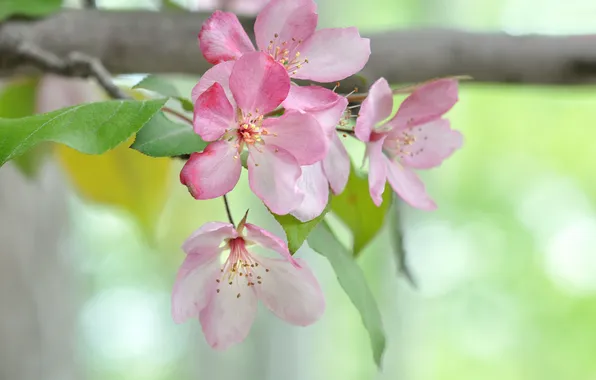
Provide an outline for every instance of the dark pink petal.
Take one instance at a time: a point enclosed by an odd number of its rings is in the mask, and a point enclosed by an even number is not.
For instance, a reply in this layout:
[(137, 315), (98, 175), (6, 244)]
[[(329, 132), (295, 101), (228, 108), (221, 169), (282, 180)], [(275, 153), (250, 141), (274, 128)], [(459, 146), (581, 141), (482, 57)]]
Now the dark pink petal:
[(182, 323), (191, 318), (198, 318), (201, 310), (207, 305), (210, 296), (208, 289), (211, 283), (220, 272), (219, 254), (222, 252), (216, 248), (203, 250), (199, 253), (194, 253), (187, 255), (178, 272), (174, 285), (172, 295), (172, 316), (175, 323)]
[(267, 130), (268, 134), (263, 136), (265, 143), (287, 151), (294, 156), (300, 165), (309, 165), (321, 160), (326, 156), (329, 146), (329, 139), (315, 118), (309, 114), (296, 111), (289, 111), (279, 118), (269, 118), (264, 120), (263, 127)]
[(225, 238), (236, 238), (238, 235), (233, 225), (229, 223), (213, 222), (208, 222), (195, 231), (184, 243), (182, 247), (183, 251), (189, 254), (201, 255), (204, 250), (209, 251), (217, 250)]
[(247, 336), (254, 321), (257, 310), (257, 298), (253, 287), (249, 287), (245, 281), (240, 277), (235, 277), (230, 285), (225, 277), (219, 283), (214, 280), (209, 282), (209, 285), (206, 290), (210, 297), (207, 304), (200, 312), (199, 318), (206, 340), (211, 347), (218, 350), (224, 350), (235, 344), (242, 342)]
[(362, 141), (367, 142), (370, 140), (370, 136), (374, 131), (378, 124), (388, 118), (391, 114), (393, 106), (393, 95), (390, 87), (388, 83), (384, 78), (380, 78), (372, 85), (366, 98), (362, 103), (356, 123), (355, 130), (356, 137)]
[(259, 146), (260, 152), (253, 147), (249, 149), (248, 167), (249, 177), (249, 184), (252, 190), (265, 204), (273, 213), (280, 215), (285, 215), (300, 205), (304, 196), (297, 186), (297, 181), (301, 174), (301, 170), (300, 166), (294, 157), (288, 152), (283, 149), (267, 145)]
[(307, 59), (309, 62), (301, 66), (292, 77), (300, 79), (307, 79), (319, 82), (330, 82), (342, 80), (360, 71), (366, 64), (369, 58), (371, 52), (369, 39), (360, 37), (358, 30), (354, 26), (349, 28), (344, 28), (324, 29), (317, 31), (298, 48), (301, 59)]
[(285, 109), (304, 111), (315, 117), (323, 129), (331, 135), (335, 133), (335, 128), (338, 124), (344, 113), (348, 104), (347, 98), (339, 95), (333, 91), (319, 86), (302, 86), (292, 85), (287, 98), (282, 104)]
[(385, 157), (387, 168), (387, 177), (390, 184), (394, 191), (405, 201), (413, 207), (425, 210), (432, 210), (436, 209), (436, 204), (427, 194), (423, 183), (417, 175), (410, 169), (399, 164), (398, 162), (392, 161)]
[(222, 141), (217, 141), (209, 144), (202, 153), (193, 153), (190, 158), (186, 163), (183, 168), (180, 175), (181, 183), (187, 186), (192, 196), (198, 200), (215, 198), (225, 194), (232, 190), (238, 181), (240, 176), (242, 165), (234, 142)]
[(215, 11), (210, 18), (204, 22), (198, 37), (200, 48), (206, 60), (213, 64), (238, 59), (243, 53), (255, 51), (254, 47), (235, 14), (221, 11)]
[(267, 51), (271, 41), (273, 41), (273, 46), (279, 46), (282, 48), (287, 48), (293, 52), (293, 48), (296, 46), (298, 41), (304, 41), (315, 31), (318, 19), (315, 2), (311, 0), (271, 0), (268, 5), (263, 8), (257, 17), (255, 24), (255, 35), (258, 48), (262, 51)]
[(349, 155), (337, 133), (334, 133), (331, 142), (328, 153), (323, 162), (323, 166), (324, 172), (334, 194), (337, 195), (343, 192), (348, 180), (351, 165)]
[(404, 100), (395, 116), (389, 123), (394, 129), (394, 134), (397, 134), (401, 130), (430, 122), (439, 118), (453, 107), (458, 100), (458, 82), (454, 79), (441, 79), (423, 85), (417, 89)]
[(307, 166), (302, 166), (302, 174), (298, 182), (298, 187), (305, 193), (304, 198), (300, 206), (291, 212), (292, 215), (302, 222), (307, 222), (319, 216), (325, 208), (329, 199), (329, 185), (323, 169), (321, 162)]
[(414, 136), (415, 140), (412, 144), (406, 147), (408, 154), (402, 154), (400, 160), (405, 166), (417, 169), (429, 169), (440, 165), (445, 159), (449, 157), (458, 149), (460, 149), (463, 143), (463, 136), (459, 131), (450, 129), (450, 122), (445, 119), (439, 119), (432, 122), (404, 131)]
[(230, 129), (236, 128), (235, 121), (235, 113), (233, 108), (226, 96), (223, 87), (218, 83), (214, 83), (211, 87), (201, 94), (195, 103), (195, 107), (193, 121), (194, 131), (202, 137), (206, 141), (214, 141), (218, 139)]
[(245, 114), (249, 112), (255, 115), (260, 115), (268, 113), (278, 107), (287, 96), (290, 88), (290, 79), (284, 67), (280, 64), (276, 62), (269, 56), (263, 53), (256, 52), (243, 55), (235, 64), (230, 77), (229, 85), (238, 106)]
[(387, 173), (388, 159), (384, 154), (382, 150), (384, 138), (382, 138), (376, 141), (367, 143), (366, 153), (369, 159), (369, 191), (372, 199), (375, 205), (379, 206), (383, 203), (382, 195), (385, 189), (385, 185), (387, 180)]
[(281, 255), (284, 259), (288, 260), (294, 264), (296, 264), (288, 249), (286, 243), (280, 238), (266, 230), (263, 229), (253, 224), (247, 223), (245, 224), (246, 230), (246, 240), (256, 243), (261, 246), (272, 250), (276, 252)]
[(235, 63), (233, 60), (216, 65), (205, 72), (196, 86), (192, 89), (191, 96), (193, 103), (197, 100), (199, 96), (216, 82), (222, 86), (228, 98), (232, 105), (236, 105), (229, 87), (229, 79)]
[(323, 315), (325, 308), (325, 301), (323, 293), (317, 280), (305, 261), (297, 259), (298, 266), (294, 265), (288, 261), (283, 259), (259, 258), (263, 268), (270, 269), (262, 275), (262, 283), (254, 286), (258, 298), (278, 317), (292, 324), (302, 326), (310, 325), (316, 321)]

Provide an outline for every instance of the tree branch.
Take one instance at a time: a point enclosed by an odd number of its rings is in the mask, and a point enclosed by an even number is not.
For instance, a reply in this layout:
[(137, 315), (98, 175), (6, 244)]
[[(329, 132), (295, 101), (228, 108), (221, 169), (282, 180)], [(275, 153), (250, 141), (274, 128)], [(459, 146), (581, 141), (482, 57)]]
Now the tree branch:
[[(477, 81), (515, 83), (552, 84), (583, 84), (596, 82), (596, 36), (555, 37), (551, 36), (513, 36), (502, 33), (470, 33), (461, 31), (431, 29), (425, 30), (393, 31), (371, 35), (372, 55), (362, 74), (369, 84), (383, 75), (391, 83), (418, 82), (435, 77), (465, 74), (470, 75)], [(201, 74), (211, 66), (202, 57), (197, 45), (197, 35), (202, 23), (210, 15), (202, 13), (173, 12), (72, 10), (62, 12), (46, 19), (34, 20), (11, 20), (0, 24), (0, 77), (24, 71), (23, 62), (15, 53), (11, 39), (37, 46), (58, 57), (68, 57), (71, 52), (79, 52), (100, 60), (111, 73), (162, 73)], [(357, 76), (342, 81), (339, 91), (348, 92), (354, 87), (366, 88), (361, 78)], [(240, 17), (241, 24), (252, 34), (253, 19)]]

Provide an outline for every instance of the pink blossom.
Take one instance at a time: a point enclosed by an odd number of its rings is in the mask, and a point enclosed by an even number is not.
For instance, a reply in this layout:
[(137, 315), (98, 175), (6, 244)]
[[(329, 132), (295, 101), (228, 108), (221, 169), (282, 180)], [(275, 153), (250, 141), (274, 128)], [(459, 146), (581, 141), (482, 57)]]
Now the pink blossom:
[(334, 194), (340, 194), (347, 184), (350, 168), (350, 158), (335, 129), (342, 119), (348, 103), (347, 99), (330, 90), (317, 86), (311, 86), (301, 87), (292, 85), (288, 96), (282, 105), (288, 110), (296, 110), (313, 115), (322, 127), (329, 141), (329, 150), (324, 160), (309, 166), (302, 166), (302, 174), (298, 181), (298, 187), (304, 191), (305, 196), (300, 206), (290, 213), (303, 222), (311, 220), (319, 216), (326, 206), (329, 198), (329, 186)]
[[(361, 70), (368, 60), (370, 53), (370, 39), (361, 38), (356, 27), (316, 30), (318, 19), (314, 0), (272, 0), (262, 10), (257, 17), (255, 25), (255, 34), (258, 50), (267, 53), (277, 61), (282, 64), (293, 78), (314, 80), (320, 82), (329, 82), (341, 80)], [(254, 47), (236, 16), (231, 13), (216, 11), (204, 24), (199, 35), (200, 48), (206, 60), (214, 64), (237, 59), (245, 53), (255, 51)]]
[(289, 111), (279, 118), (265, 118), (266, 114), (276, 109), (287, 96), (290, 88), (290, 79), (285, 69), (266, 54), (255, 52), (243, 55), (238, 61), (218, 65), (211, 69), (196, 87), (192, 94), (195, 99), (194, 130), (206, 141), (212, 141), (203, 152), (193, 154), (182, 169), (181, 180), (196, 199), (210, 199), (223, 195), (233, 189), (239, 178), (241, 170), (240, 155), (246, 145), (248, 152), (248, 170), (250, 187), (272, 212), (282, 215), (286, 214), (301, 204), (304, 194), (297, 186), (297, 181), (301, 174), (301, 165), (310, 165), (323, 159), (327, 153), (329, 143), (316, 119), (311, 115), (297, 111)]
[(459, 132), (451, 129), (449, 121), (441, 117), (458, 101), (458, 90), (457, 81), (453, 79), (441, 79), (422, 85), (404, 100), (394, 117), (388, 121), (384, 122), (391, 115), (393, 106), (393, 94), (386, 80), (382, 77), (370, 87), (369, 95), (362, 104), (354, 132), (358, 138), (366, 143), (366, 155), (370, 162), (369, 179), (369, 188), (372, 199), (377, 206), (382, 203), (382, 195), (387, 179), (395, 192), (411, 206), (426, 210), (436, 209), (436, 205), (426, 192), (424, 184), (412, 169), (428, 169), (438, 166), (456, 150), (462, 147), (463, 137)]
[[(187, 256), (180, 268), (174, 285), (172, 299), (172, 315), (175, 323), (181, 323), (190, 318), (199, 318), (207, 342), (214, 348), (222, 350), (245, 340), (255, 319), (258, 299), (278, 317), (294, 325), (304, 326), (312, 324), (322, 316), (325, 308), (324, 295), (313, 273), (304, 261), (291, 256), (284, 241), (267, 231), (243, 220), (236, 230), (232, 224), (211, 222), (204, 225), (186, 240), (183, 246)], [(272, 258), (254, 254), (246, 248), (255, 244), (277, 253), (278, 257)], [(222, 253), (228, 255), (224, 263), (221, 259)]]

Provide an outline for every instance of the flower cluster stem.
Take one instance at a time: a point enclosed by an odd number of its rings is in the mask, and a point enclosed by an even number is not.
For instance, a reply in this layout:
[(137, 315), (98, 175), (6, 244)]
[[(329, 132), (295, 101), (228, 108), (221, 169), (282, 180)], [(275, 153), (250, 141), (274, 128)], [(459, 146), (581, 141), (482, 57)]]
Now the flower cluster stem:
[(231, 211), (228, 200), (227, 195), (223, 195), (223, 198), (227, 215), (228, 219), (231, 224), (235, 226), (235, 224), (232, 216)]

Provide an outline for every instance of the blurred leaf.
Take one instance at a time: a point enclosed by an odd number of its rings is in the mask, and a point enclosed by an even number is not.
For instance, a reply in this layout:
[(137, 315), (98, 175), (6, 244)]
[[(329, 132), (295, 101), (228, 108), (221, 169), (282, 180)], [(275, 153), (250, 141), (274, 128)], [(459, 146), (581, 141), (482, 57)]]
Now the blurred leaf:
[(7, 161), (20, 155), (41, 142), (50, 141), (61, 143), (87, 154), (100, 154), (112, 149), (129, 138), (153, 117), (165, 103), (164, 99), (147, 101), (119, 100), (84, 104), (47, 113), (18, 119), (0, 119), (0, 167)]
[(189, 10), (183, 7), (179, 4), (172, 0), (163, 0), (162, 3), (162, 9), (168, 10), (179, 11), (187, 11)]
[(194, 107), (191, 101), (181, 96), (175, 86), (170, 83), (165, 79), (158, 76), (153, 75), (149, 75), (136, 85), (132, 88), (136, 89), (140, 88), (152, 91), (171, 98), (178, 100), (181, 104), (183, 109), (190, 112), (194, 111)]
[(128, 211), (137, 219), (148, 237), (152, 237), (157, 219), (166, 201), (169, 169), (172, 161), (168, 159), (156, 159), (145, 156), (129, 148), (132, 139), (101, 155), (86, 155), (61, 144), (56, 147), (56, 154), (64, 169), (78, 193), (85, 199), (97, 203), (119, 207)]
[(301, 247), (311, 232), (323, 219), (329, 210), (330, 206), (330, 202), (328, 202), (326, 207), (319, 217), (307, 222), (302, 222), (290, 214), (284, 215), (277, 215), (272, 213), (275, 218), (285, 231), (288, 242), (288, 247), (292, 255)]
[(323, 222), (312, 232), (308, 238), (308, 243), (311, 248), (327, 258), (334, 270), (340, 284), (360, 314), (363, 322), (364, 326), (368, 331), (374, 358), (376, 364), (380, 369), (383, 354), (385, 349), (386, 341), (380, 311), (373, 295), (369, 288), (363, 273), (356, 261), (345, 248), (337, 239), (327, 224)]
[(62, 0), (0, 0), (0, 21), (14, 15), (34, 17), (38, 17), (50, 14), (61, 9), (62, 5)]
[(172, 121), (165, 116), (163, 112), (159, 112), (156, 116), (149, 121), (138, 133), (135, 141), (131, 148), (135, 149), (149, 156), (156, 157), (170, 157), (193, 153), (202, 151), (206, 146), (208, 142), (203, 141), (199, 135), (188, 125), (177, 123)]
[(366, 178), (359, 177), (356, 170), (352, 167), (349, 179), (346, 187), (343, 193), (333, 198), (331, 202), (331, 211), (341, 219), (347, 226), (353, 234), (353, 250), (355, 257), (372, 240), (383, 226), (385, 215), (391, 204), (391, 197), (392, 191), (387, 188), (383, 194), (383, 204), (378, 208), (373, 202), (370, 196), (368, 182)]
[[(35, 111), (36, 94), (39, 78), (22, 77), (11, 81), (3, 86), (0, 93), (0, 118), (20, 118), (32, 115)], [(16, 158), (13, 162), (26, 177), (34, 178), (38, 171), (39, 165), (49, 150), (48, 146), (41, 145)]]
[(401, 211), (399, 205), (401, 201), (399, 197), (394, 192), (393, 195), (392, 205), (388, 213), (389, 231), (391, 243), (398, 267), (398, 272), (404, 276), (413, 287), (417, 287), (417, 284), (407, 262), (407, 256), (403, 240), (403, 229), (401, 223)]

